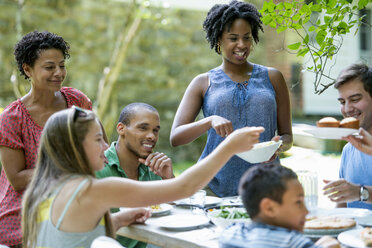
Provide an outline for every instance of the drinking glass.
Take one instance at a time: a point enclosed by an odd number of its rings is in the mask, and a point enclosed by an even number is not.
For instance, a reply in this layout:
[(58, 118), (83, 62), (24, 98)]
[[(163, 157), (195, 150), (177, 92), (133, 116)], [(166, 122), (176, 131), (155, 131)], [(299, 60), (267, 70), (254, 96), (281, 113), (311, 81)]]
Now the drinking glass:
[(305, 198), (305, 203), (308, 209), (316, 208), (318, 204), (318, 180), (317, 173), (313, 171), (303, 170), (296, 172), (299, 181), (302, 185), (304, 190)]
[(190, 204), (195, 205), (201, 206), (199, 207), (201, 208), (196, 207), (191, 207), (192, 213), (197, 214), (203, 213), (203, 209), (202, 208), (204, 208), (206, 196), (206, 191), (204, 190), (199, 190), (193, 195), (189, 198), (190, 200)]

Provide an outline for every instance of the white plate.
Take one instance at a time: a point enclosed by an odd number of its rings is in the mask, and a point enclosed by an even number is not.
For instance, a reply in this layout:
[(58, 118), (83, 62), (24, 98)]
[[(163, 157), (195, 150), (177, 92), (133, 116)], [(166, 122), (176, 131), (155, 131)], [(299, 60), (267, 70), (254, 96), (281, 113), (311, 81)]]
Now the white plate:
[(359, 225), (372, 227), (372, 215), (369, 216), (361, 217), (359, 217), (355, 218), (355, 219)]
[(356, 218), (362, 218), (372, 216), (372, 211), (367, 209), (357, 208), (335, 208), (327, 209), (320, 208), (316, 209), (312, 209), (309, 214), (308, 216), (328, 216), (332, 217), (333, 216), (337, 217)]
[(181, 215), (172, 215), (164, 217), (161, 217), (153, 224), (166, 229), (168, 229), (180, 231), (184, 231), (193, 229), (209, 224), (209, 220), (206, 216), (202, 215), (197, 215), (183, 214), (185, 215), (179, 214)]
[(360, 237), (361, 230), (364, 230), (362, 229), (355, 229), (347, 231), (346, 231), (339, 234), (337, 238), (340, 243), (349, 247), (360, 248), (367, 248), (364, 244), (364, 243)]
[(206, 196), (205, 203), (205, 207), (207, 207), (212, 206), (218, 204), (222, 202), (222, 198), (211, 196)]
[(313, 135), (315, 137), (325, 139), (341, 139), (341, 138), (349, 135), (356, 134), (358, 133), (358, 129), (342, 128), (336, 128), (318, 127), (314, 127), (316, 128), (308, 129), (304, 129), (303, 131)]
[(160, 204), (160, 209), (156, 210), (154, 210), (150, 208), (152, 211), (152, 216), (157, 217), (155, 216), (160, 216), (169, 214), (171, 210), (173, 207), (172, 205), (168, 204)]
[[(206, 196), (205, 201), (205, 207), (209, 207), (215, 205), (216, 205), (222, 202), (222, 198), (211, 196)], [(176, 205), (179, 204), (184, 204), (185, 206), (186, 207), (189, 203), (190, 205), (190, 198), (186, 198), (179, 200), (175, 201)]]

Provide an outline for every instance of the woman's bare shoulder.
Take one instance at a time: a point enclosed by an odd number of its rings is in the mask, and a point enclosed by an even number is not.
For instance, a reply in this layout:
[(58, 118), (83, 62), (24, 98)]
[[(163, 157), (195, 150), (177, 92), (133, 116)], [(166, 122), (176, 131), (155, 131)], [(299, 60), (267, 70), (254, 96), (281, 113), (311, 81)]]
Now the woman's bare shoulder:
[(268, 69), (269, 78), (274, 87), (275, 88), (280, 86), (284, 84), (285, 84), (285, 80), (282, 73), (277, 69), (272, 67), (267, 67)]
[(195, 77), (194, 77), (189, 86), (190, 89), (199, 91), (204, 92), (205, 92), (209, 85), (208, 80), (209, 80), (208, 73), (203, 73), (201, 74), (200, 74)]

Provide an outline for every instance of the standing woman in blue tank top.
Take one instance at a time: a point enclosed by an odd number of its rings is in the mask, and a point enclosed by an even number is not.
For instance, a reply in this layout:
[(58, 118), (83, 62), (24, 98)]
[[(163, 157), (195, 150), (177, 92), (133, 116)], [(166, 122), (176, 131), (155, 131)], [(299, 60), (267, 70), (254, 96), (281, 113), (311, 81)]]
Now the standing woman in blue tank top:
[[(275, 69), (256, 64), (248, 60), (254, 41), (258, 43), (259, 39), (258, 34), (259, 30), (263, 31), (262, 26), (261, 15), (255, 6), (249, 3), (237, 1), (232, 1), (228, 4), (216, 4), (209, 11), (203, 25), (206, 34), (206, 38), (210, 45), (222, 58), (222, 64), (208, 72), (196, 76), (191, 82), (186, 90), (175, 117), (170, 136), (172, 146), (184, 145), (193, 141), (207, 131), (208, 135), (207, 142), (200, 160), (212, 152), (233, 130), (247, 126), (262, 126), (266, 129), (260, 137), (260, 142), (283, 139), (283, 144), (279, 151), (288, 150), (292, 145), (291, 111), (290, 106), (289, 92), (281, 72)], [(245, 171), (253, 165), (237, 157), (233, 156), (208, 185), (208, 193), (223, 197), (237, 195), (238, 181)], [(201, 109), (204, 115), (203, 119), (195, 121)]]

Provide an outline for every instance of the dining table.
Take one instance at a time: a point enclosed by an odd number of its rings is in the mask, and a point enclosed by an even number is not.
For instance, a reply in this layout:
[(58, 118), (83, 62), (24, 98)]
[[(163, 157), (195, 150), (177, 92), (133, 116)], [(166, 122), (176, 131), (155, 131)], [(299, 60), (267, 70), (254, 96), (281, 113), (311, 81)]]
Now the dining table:
[[(155, 214), (143, 224), (133, 224), (127, 227), (123, 227), (118, 230), (116, 234), (151, 244), (159, 247), (180, 248), (218, 248), (218, 240), (223, 231), (223, 229), (213, 224), (206, 215), (206, 209), (214, 207), (225, 206), (232, 206), (241, 207), (242, 203), (239, 197), (228, 197), (224, 198), (210, 197), (213, 201), (213, 204), (207, 204), (203, 210), (198, 211), (192, 211), (186, 204), (182, 204), (182, 201), (163, 205), (166, 211), (160, 211), (159, 215)], [(331, 208), (315, 208), (311, 209), (309, 215), (334, 216), (353, 218), (358, 223), (356, 227), (352, 229), (339, 234), (332, 233), (333, 237), (338, 238), (342, 248), (366, 248), (360, 238), (360, 231), (366, 226), (372, 226), (372, 211), (366, 209), (336, 208)], [(304, 234), (313, 240), (314, 242), (322, 236), (331, 234), (329, 231), (314, 233), (307, 233), (305, 228)]]
[[(180, 248), (218, 248), (218, 239), (223, 230), (211, 223), (204, 210), (196, 211), (191, 209), (191, 207), (184, 203), (186, 199), (174, 203), (166, 204), (166, 206), (171, 206), (171, 209), (164, 215), (156, 215), (146, 220), (145, 224), (133, 224), (127, 227), (121, 227), (116, 234), (155, 245), (159, 247)], [(223, 205), (237, 206), (238, 207), (242, 205), (238, 196), (232, 197), (220, 198), (207, 196), (205, 208)], [(208, 199), (210, 200), (210, 204), (208, 204)]]

